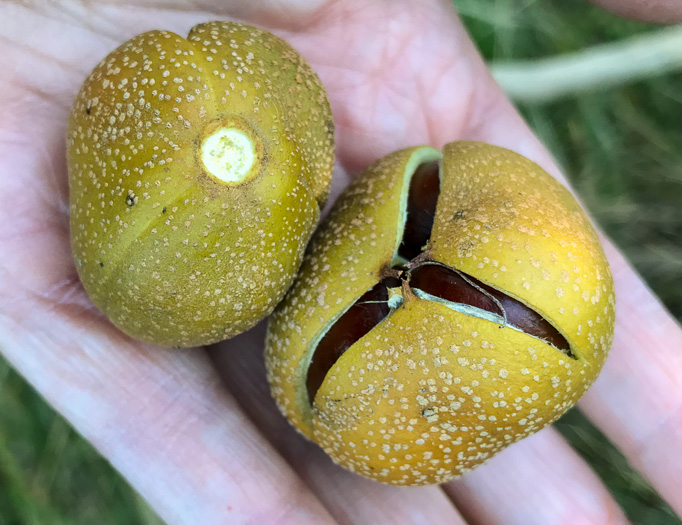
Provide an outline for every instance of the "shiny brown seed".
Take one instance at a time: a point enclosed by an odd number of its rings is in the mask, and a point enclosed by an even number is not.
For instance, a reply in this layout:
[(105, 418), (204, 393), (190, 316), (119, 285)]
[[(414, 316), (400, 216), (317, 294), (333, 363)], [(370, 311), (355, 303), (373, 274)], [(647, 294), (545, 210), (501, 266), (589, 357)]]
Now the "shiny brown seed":
[(488, 286), (474, 278), (440, 265), (424, 263), (409, 271), (410, 278), (409, 282), (411, 287), (456, 304), (466, 304), (501, 316), (506, 323), (519, 329), (528, 334), (546, 341), (573, 358), (568, 342), (554, 327), (537, 313), (525, 305), (503, 293)]
[(396, 279), (388, 278), (378, 283), (358, 299), (334, 324), (325, 335), (315, 349), (307, 374), (307, 388), (309, 400), (312, 403), (318, 390), (329, 370), (345, 351), (386, 317), (390, 311), (388, 304), (388, 292), (387, 288), (399, 286), (400, 282)]
[(399, 255), (409, 261), (421, 253), (429, 239), (434, 220), (440, 185), (438, 162), (420, 165), (412, 176), (409, 188), (407, 208), (407, 217), (402, 240), (399, 250)]

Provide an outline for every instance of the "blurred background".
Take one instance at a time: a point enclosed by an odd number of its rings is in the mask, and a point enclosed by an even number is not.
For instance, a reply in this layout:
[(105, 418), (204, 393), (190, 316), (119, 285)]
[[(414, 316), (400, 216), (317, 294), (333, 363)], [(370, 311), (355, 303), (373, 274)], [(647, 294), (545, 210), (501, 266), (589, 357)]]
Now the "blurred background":
[[(682, 60), (666, 72), (655, 71), (655, 60), (627, 61), (623, 77), (607, 86), (601, 66), (593, 66), (594, 51), (609, 43), (606, 53), (615, 56), (616, 70), (620, 50), (626, 49), (637, 35), (666, 35), (670, 32), (656, 26), (622, 20), (583, 2), (542, 2), (535, 0), (453, 0), (486, 60), (490, 62), (499, 80), (515, 98), (525, 118), (554, 155), (577, 190), (593, 218), (608, 233), (678, 320), (682, 320)], [(160, 520), (118, 474), (0, 358), (0, 525), (64, 525), (87, 524), (112, 525), (161, 524)], [(574, 409), (556, 425), (573, 446), (594, 467), (634, 524), (682, 524), (649, 486), (595, 428)], [(541, 88), (530, 96), (517, 74), (535, 74), (527, 89)], [(579, 52), (574, 62), (557, 61), (555, 56)], [(540, 70), (530, 69), (527, 60), (547, 59)], [(562, 76), (569, 66), (577, 68), (569, 83)], [(642, 65), (642, 72), (628, 79)]]

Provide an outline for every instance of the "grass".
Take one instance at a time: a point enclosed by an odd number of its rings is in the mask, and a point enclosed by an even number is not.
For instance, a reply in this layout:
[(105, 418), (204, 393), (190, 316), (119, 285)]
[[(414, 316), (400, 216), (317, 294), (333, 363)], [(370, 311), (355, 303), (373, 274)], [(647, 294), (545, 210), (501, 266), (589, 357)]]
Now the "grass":
[(64, 419), (53, 411), (25, 381), (3, 360), (0, 364), (0, 525), (57, 525), (94, 524), (109, 525), (162, 524), (144, 502), (93, 448), (75, 433)]
[[(682, 320), (682, 129), (680, 123), (682, 96), (682, 73), (655, 77), (603, 91), (595, 89), (549, 103), (520, 105), (524, 115), (564, 168), (596, 221), (618, 244), (675, 316)], [(115, 471), (0, 358), (0, 525), (160, 524), (159, 519)], [(528, 0), (454, 0), (484, 56), (491, 61), (530, 59), (578, 51), (587, 47), (658, 29), (652, 26), (621, 20), (581, 2), (540, 2)], [(634, 523), (652, 525), (681, 523), (648, 485), (598, 431), (576, 411), (571, 411), (556, 426), (599, 474)]]

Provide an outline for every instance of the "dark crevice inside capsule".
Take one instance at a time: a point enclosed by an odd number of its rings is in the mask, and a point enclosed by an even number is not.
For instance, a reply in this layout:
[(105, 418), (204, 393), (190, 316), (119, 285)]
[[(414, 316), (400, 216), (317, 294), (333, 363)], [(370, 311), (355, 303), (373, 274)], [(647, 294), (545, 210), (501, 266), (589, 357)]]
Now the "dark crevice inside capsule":
[[(401, 280), (394, 277), (386, 277), (363, 295), (337, 320), (323, 337), (315, 349), (308, 369), (306, 382), (309, 399), (311, 403), (330, 369), (346, 350), (378, 324), (391, 312), (388, 303), (388, 288), (401, 287)], [(430, 238), (440, 188), (439, 169), (438, 161), (420, 164), (412, 175), (408, 192), (407, 215), (398, 255), (409, 261), (419, 255)]]
[(378, 283), (359, 298), (331, 327), (320, 341), (314, 352), (307, 373), (307, 389), (310, 402), (312, 403), (328, 372), (345, 351), (377, 325), (390, 313), (388, 289), (400, 286), (400, 280), (389, 276)]
[(440, 265), (430, 264), (423, 264), (411, 270), (409, 276), (410, 287), (451, 302), (465, 304), (506, 317), (506, 322), (529, 335), (542, 339), (560, 350), (571, 358), (575, 358), (566, 339), (546, 320), (540, 315), (522, 303), (491, 287), (486, 285), (472, 277)]
[(423, 163), (417, 168), (411, 178), (408, 195), (407, 210), (407, 216), (404, 228), (403, 237), (397, 254), (407, 260), (411, 260), (420, 254), (428, 242), (431, 235), (440, 188), (439, 167), (438, 162)]

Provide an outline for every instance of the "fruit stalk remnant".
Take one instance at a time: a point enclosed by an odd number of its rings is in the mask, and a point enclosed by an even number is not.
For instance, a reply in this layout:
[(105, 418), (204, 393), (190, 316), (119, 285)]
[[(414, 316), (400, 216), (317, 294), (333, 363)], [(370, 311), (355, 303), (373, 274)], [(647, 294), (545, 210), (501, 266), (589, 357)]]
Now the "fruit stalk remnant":
[(229, 183), (240, 183), (246, 180), (256, 160), (256, 153), (251, 138), (241, 130), (233, 128), (220, 128), (204, 139), (201, 148), (201, 159), (207, 171), (221, 181)]

